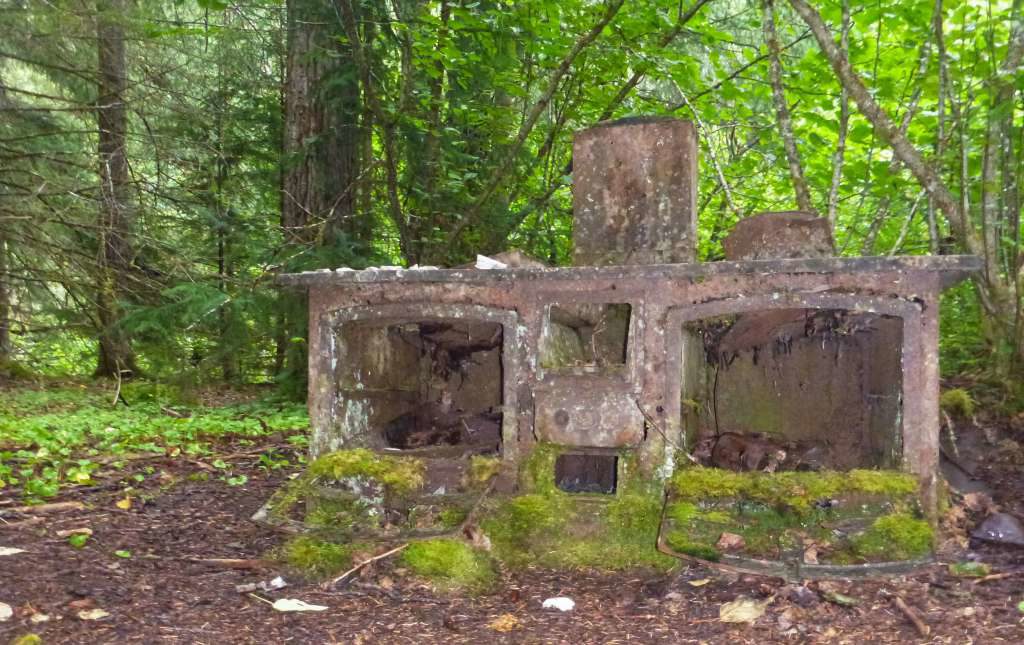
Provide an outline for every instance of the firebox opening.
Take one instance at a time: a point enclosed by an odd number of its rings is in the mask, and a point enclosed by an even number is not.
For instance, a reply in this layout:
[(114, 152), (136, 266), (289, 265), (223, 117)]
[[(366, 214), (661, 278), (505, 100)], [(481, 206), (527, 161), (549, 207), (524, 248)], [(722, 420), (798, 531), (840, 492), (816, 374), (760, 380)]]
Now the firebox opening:
[(704, 465), (740, 471), (815, 470), (848, 470), (856, 468), (898, 468), (902, 451), (902, 318), (840, 309), (772, 309), (697, 320), (683, 325), (684, 361), (681, 407), (688, 446)]
[(557, 456), (555, 463), (555, 484), (560, 490), (570, 493), (580, 493), (615, 494), (617, 486), (617, 479), (618, 457), (614, 455), (567, 453)]
[(542, 368), (557, 371), (615, 371), (624, 367), (627, 359), (631, 306), (626, 303), (567, 303), (549, 305), (541, 341), (540, 360)]
[(338, 413), (348, 418), (365, 415), (366, 436), (360, 440), (371, 447), (395, 450), (435, 449), (449, 456), (498, 453), (501, 441), (503, 390), (502, 348), (503, 330), (501, 324), (456, 320), (431, 320), (386, 324), (361, 322), (342, 325), (339, 335), (339, 358), (336, 368), (339, 374), (341, 409)]

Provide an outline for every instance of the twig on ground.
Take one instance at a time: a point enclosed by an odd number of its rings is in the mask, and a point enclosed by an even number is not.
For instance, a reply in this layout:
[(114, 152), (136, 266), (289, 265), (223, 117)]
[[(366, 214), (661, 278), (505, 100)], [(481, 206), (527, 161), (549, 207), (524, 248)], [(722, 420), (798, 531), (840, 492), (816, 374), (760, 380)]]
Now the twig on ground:
[(185, 560), (196, 563), (205, 564), (231, 569), (246, 570), (260, 569), (267, 568), (269, 565), (266, 561), (258, 559), (209, 558), (186, 557)]
[(347, 580), (352, 575), (356, 573), (366, 566), (376, 561), (378, 561), (401, 551), (410, 545), (405, 543), (400, 546), (383, 553), (367, 559), (357, 564), (339, 576), (328, 582), (322, 586), (326, 589), (330, 589)]
[(1024, 570), (1015, 570), (1013, 571), (1002, 572), (984, 576), (973, 581), (973, 584), (977, 585), (983, 583), (1007, 578), (1019, 575), (1024, 574)]
[(893, 602), (896, 606), (913, 625), (918, 632), (923, 637), (927, 637), (930, 633), (930, 626), (923, 621), (912, 608), (911, 609), (900, 596), (893, 596)]
[(56, 502), (54, 503), (14, 507), (0, 510), (0, 515), (5, 515), (10, 513), (29, 514), (43, 514), (68, 510), (85, 510), (85, 505), (80, 502)]

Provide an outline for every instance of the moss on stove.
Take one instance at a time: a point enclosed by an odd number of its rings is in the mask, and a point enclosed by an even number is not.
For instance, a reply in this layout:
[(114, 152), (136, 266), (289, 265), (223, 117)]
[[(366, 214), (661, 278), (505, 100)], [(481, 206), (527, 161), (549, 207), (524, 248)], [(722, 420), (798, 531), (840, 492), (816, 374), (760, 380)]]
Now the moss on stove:
[(471, 457), (468, 470), (466, 474), (464, 483), (468, 489), (478, 489), (487, 485), (493, 477), (497, 476), (501, 470), (502, 464), (501, 458), (477, 455)]
[(894, 471), (854, 470), (847, 472), (824, 471), (818, 472), (782, 472), (778, 473), (742, 472), (696, 466), (680, 468), (673, 476), (669, 487), (676, 499), (696, 502), (709, 499), (744, 498), (799, 513), (811, 513), (819, 502), (853, 493), (863, 493), (889, 496), (898, 501), (914, 502), (919, 487), (914, 477), (906, 473)]
[[(415, 492), (422, 487), (425, 466), (419, 459), (378, 454), (366, 449), (353, 449), (333, 452), (314, 460), (303, 474), (277, 491), (269, 502), (271, 517), (278, 521), (287, 520), (294, 508), (303, 502), (309, 502), (306, 520), (311, 526), (345, 532), (363, 528), (371, 528), (379, 521), (375, 507), (383, 500), (375, 498), (377, 493), (384, 498), (395, 498)], [(326, 487), (340, 482), (349, 484), (350, 491), (333, 491)], [(369, 491), (378, 491), (373, 496)]]
[(485, 553), (474, 549), (466, 543), (451, 539), (435, 539), (413, 543), (402, 552), (402, 561), (415, 573), (430, 580), (443, 589), (455, 589), (482, 592), (489, 590), (498, 578), (492, 561)]
[(397, 494), (406, 494), (416, 491), (423, 486), (424, 464), (418, 459), (386, 455), (382, 455), (366, 449), (353, 449), (333, 452), (323, 455), (308, 465), (307, 476), (323, 481), (338, 481), (349, 478), (363, 477), (377, 481), (388, 491)]
[(914, 476), (901, 472), (866, 470), (843, 472), (738, 472), (700, 467), (683, 467), (675, 473), (669, 487), (671, 500), (666, 509), (666, 543), (677, 552), (711, 560), (720, 559), (722, 555), (717, 546), (722, 533), (733, 533), (743, 537), (743, 546), (736, 549), (735, 555), (757, 558), (801, 558), (808, 545), (814, 545), (821, 562), (835, 564), (919, 558), (931, 552), (933, 539), (932, 528), (925, 519), (919, 519), (918, 485)]
[(656, 544), (661, 515), (663, 490), (656, 480), (646, 477), (639, 471), (636, 457), (625, 450), (618, 454), (617, 491), (615, 495), (566, 493), (554, 485), (554, 465), (558, 455), (572, 450), (544, 443), (536, 446), (520, 467), (520, 485), (525, 494), (499, 502), (487, 510), (481, 526), (492, 542), (496, 557), (514, 567), (534, 563), (552, 567), (582, 567), (606, 570), (621, 570), (639, 567), (670, 568), (676, 561), (656, 551)]

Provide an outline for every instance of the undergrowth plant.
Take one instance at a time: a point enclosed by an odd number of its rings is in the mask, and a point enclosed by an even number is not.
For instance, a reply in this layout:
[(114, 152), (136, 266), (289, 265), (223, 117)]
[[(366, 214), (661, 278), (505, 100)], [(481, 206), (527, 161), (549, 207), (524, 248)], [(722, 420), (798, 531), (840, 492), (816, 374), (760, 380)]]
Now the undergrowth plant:
[[(193, 402), (183, 407), (173, 393), (154, 386), (135, 385), (128, 407), (122, 403), (112, 404), (112, 391), (83, 385), (67, 384), (46, 389), (0, 390), (0, 487), (19, 486), (30, 501), (54, 497), (62, 486), (92, 483), (99, 469), (121, 469), (135, 455), (152, 453), (194, 456), (213, 455), (215, 443), (230, 438), (241, 443), (277, 433), (288, 436), (288, 441), (298, 446), (305, 445), (308, 419), (305, 407), (297, 403), (264, 399), (206, 408)], [(234, 485), (244, 483), (243, 476), (232, 473), (226, 463), (214, 461), (223, 480)], [(268, 458), (269, 467), (280, 466), (280, 462)]]

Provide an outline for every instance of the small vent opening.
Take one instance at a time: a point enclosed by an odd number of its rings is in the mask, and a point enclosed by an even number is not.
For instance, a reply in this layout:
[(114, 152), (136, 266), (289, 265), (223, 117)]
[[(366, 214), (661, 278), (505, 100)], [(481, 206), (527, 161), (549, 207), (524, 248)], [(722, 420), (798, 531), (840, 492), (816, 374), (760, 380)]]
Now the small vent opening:
[(616, 490), (618, 457), (613, 455), (577, 454), (562, 454), (557, 457), (555, 464), (555, 484), (560, 490), (570, 493), (585, 493), (614, 494)]

